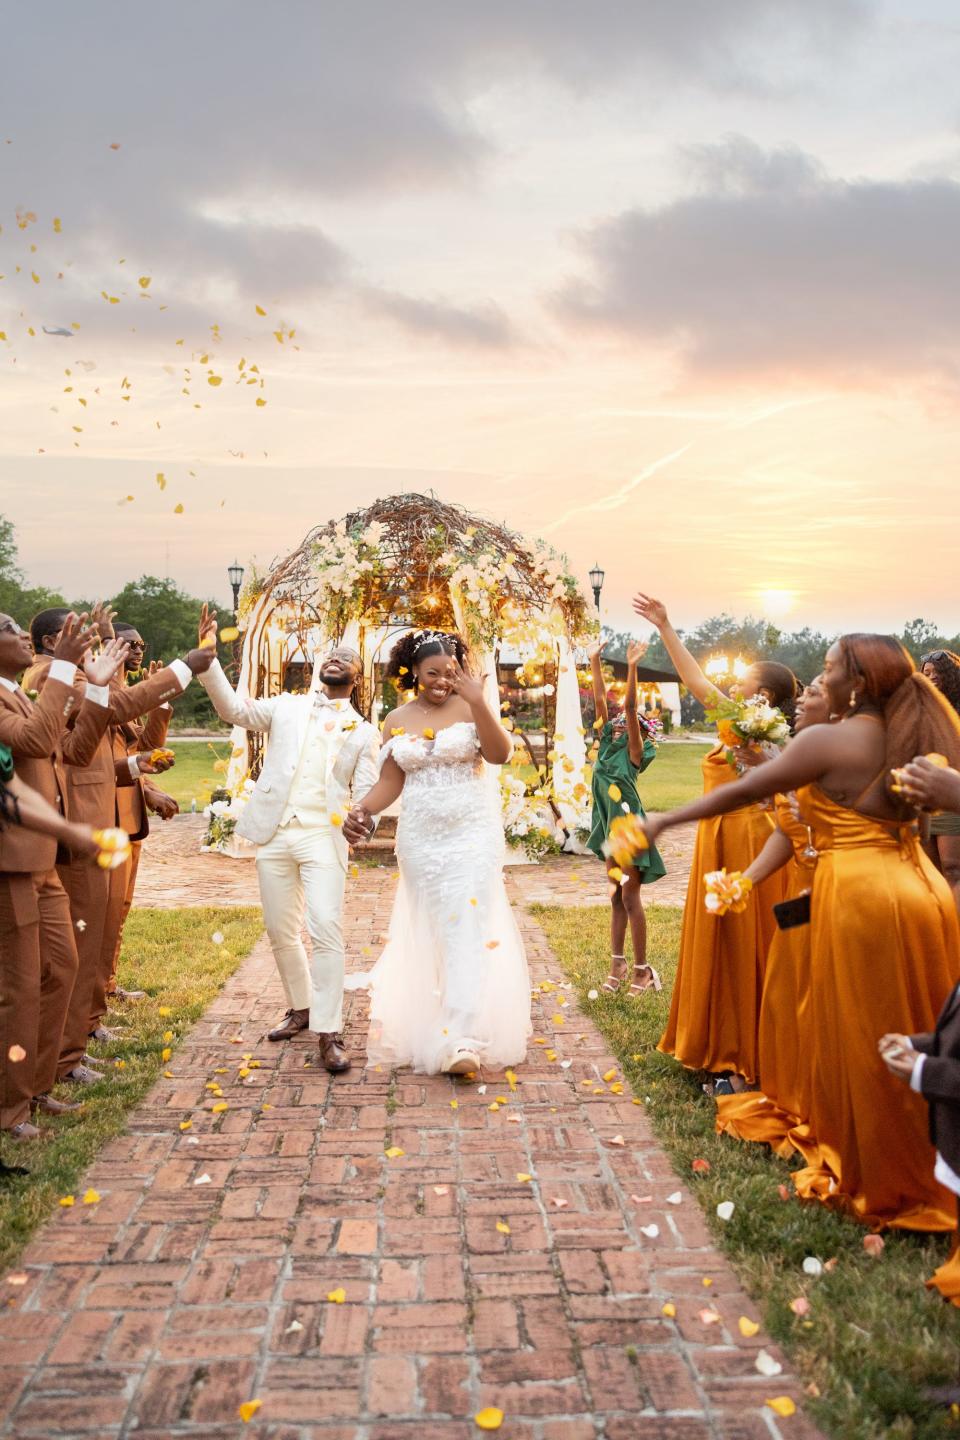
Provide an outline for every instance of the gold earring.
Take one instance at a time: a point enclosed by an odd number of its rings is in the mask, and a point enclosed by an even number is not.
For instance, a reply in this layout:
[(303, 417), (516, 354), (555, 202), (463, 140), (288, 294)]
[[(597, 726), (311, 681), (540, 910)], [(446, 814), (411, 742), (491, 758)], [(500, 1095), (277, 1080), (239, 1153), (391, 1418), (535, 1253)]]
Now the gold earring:
[(849, 700), (849, 709), (855, 709), (857, 704), (857, 693), (855, 688), (851, 692)]

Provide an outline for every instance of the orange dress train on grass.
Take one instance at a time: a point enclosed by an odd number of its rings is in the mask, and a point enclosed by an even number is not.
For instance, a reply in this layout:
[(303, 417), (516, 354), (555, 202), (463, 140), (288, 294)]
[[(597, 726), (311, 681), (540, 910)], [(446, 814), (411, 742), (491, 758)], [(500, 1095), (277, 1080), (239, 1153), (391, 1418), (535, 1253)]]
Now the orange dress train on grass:
[(840, 1208), (867, 1224), (915, 1230), (954, 1230), (957, 1199), (934, 1180), (935, 1152), (928, 1138), (927, 1104), (887, 1070), (876, 1049), (879, 1037), (888, 1032), (911, 1034), (932, 1031), (944, 999), (960, 974), (960, 928), (950, 887), (922, 852), (912, 826), (881, 821), (840, 805), (814, 785), (803, 791), (802, 817), (812, 828), (818, 856), (812, 898), (808, 1035), (811, 1047), (809, 1126), (816, 1144), (808, 1166), (793, 1176), (799, 1194)]
[[(759, 1022), (758, 1059), (761, 1090), (717, 1097), (717, 1131), (743, 1140), (768, 1144), (786, 1159), (798, 1148), (807, 1149), (800, 1138), (791, 1138), (808, 1115), (810, 1077), (809, 996), (811, 925), (776, 931), (767, 956)], [(787, 899), (793, 899), (812, 889), (817, 857), (808, 853), (812, 848), (811, 830), (796, 817), (790, 797), (777, 795), (775, 803), (776, 826), (791, 840), (794, 855), (783, 869)]]
[[(766, 955), (777, 927), (771, 907), (786, 897), (786, 880), (782, 871), (757, 886), (745, 911), (714, 917), (705, 909), (704, 875), (717, 869), (744, 870), (764, 846), (774, 827), (772, 812), (754, 804), (720, 816), (702, 820), (698, 827), (681, 934), (679, 959), (667, 1027), (657, 1046), (661, 1052), (672, 1055), (687, 1068), (715, 1073), (731, 1070), (752, 1083), (757, 1077), (757, 1031)], [(738, 777), (718, 747), (702, 760), (706, 793)]]

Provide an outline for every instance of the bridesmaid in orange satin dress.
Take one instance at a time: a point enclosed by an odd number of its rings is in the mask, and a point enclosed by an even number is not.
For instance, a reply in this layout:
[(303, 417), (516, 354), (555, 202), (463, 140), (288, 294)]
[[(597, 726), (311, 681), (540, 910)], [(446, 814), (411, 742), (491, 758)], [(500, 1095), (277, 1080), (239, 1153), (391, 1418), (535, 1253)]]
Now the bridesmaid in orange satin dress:
[[(807, 1127), (801, 1128), (809, 1112), (810, 1032), (809, 1003), (810, 957), (810, 925), (806, 924), (776, 932), (767, 957), (759, 1024), (758, 1053), (762, 1091), (717, 1097), (717, 1130), (743, 1140), (769, 1144), (779, 1154), (788, 1159), (796, 1149), (808, 1153)], [(798, 806), (806, 792), (775, 798), (776, 830), (745, 873), (756, 883), (783, 867), (788, 899), (798, 898), (812, 889), (817, 856), (810, 827), (799, 818)], [(797, 703), (796, 732), (830, 720), (830, 705), (820, 676), (806, 687)]]
[[(729, 1093), (753, 1083), (758, 1075), (757, 1034), (766, 956), (777, 928), (771, 907), (786, 897), (786, 877), (778, 871), (757, 886), (745, 911), (718, 920), (703, 907), (704, 875), (721, 868), (744, 870), (775, 830), (772, 811), (759, 803), (751, 802), (713, 812), (698, 828), (680, 942), (680, 953), (667, 1027), (657, 1047), (690, 1069), (704, 1071), (716, 1078), (709, 1093)], [(641, 593), (633, 599), (634, 610), (657, 628), (682, 682), (701, 702), (710, 705), (725, 697), (706, 676), (674, 630), (663, 603)], [(745, 699), (760, 693), (791, 717), (799, 686), (791, 670), (773, 662), (753, 665), (736, 689)], [(704, 789), (706, 796), (731, 786), (738, 778), (719, 745), (703, 759)], [(740, 751), (740, 764), (754, 766), (766, 758), (754, 752)]]
[(833, 712), (844, 717), (840, 724), (814, 726), (797, 736), (780, 756), (726, 788), (665, 816), (649, 816), (645, 826), (652, 841), (665, 828), (807, 785), (803, 814), (819, 852), (812, 894), (810, 1012), (812, 1039), (810, 1121), (817, 1148), (813, 1163), (795, 1178), (800, 1193), (851, 1213), (867, 1225), (949, 1231), (954, 1225), (952, 1197), (933, 1177), (934, 1158), (921, 1097), (905, 1092), (878, 1057), (877, 1041), (883, 1034), (931, 1031), (942, 1002), (960, 973), (960, 928), (950, 888), (919, 848), (915, 809), (890, 788), (890, 771), (908, 763), (917, 753), (937, 752), (960, 765), (960, 721), (893, 636), (856, 634), (842, 637), (827, 651), (824, 680)]

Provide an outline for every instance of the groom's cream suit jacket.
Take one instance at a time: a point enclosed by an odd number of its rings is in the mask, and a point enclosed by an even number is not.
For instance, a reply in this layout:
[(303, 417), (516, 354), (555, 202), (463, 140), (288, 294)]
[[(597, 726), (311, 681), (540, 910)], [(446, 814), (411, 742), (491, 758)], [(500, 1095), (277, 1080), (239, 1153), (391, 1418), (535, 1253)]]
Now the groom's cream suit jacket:
[[(315, 696), (284, 694), (265, 699), (238, 698), (217, 660), (200, 678), (221, 718), (234, 725), (269, 734), (261, 774), (236, 826), (237, 835), (261, 846), (271, 840), (281, 823), (306, 739)], [(353, 801), (361, 799), (379, 778), (380, 735), (373, 725), (351, 711), (348, 727), (338, 727), (327, 748), (326, 801), (330, 813), (344, 818)], [(339, 825), (332, 830), (337, 856), (346, 869), (350, 850)]]

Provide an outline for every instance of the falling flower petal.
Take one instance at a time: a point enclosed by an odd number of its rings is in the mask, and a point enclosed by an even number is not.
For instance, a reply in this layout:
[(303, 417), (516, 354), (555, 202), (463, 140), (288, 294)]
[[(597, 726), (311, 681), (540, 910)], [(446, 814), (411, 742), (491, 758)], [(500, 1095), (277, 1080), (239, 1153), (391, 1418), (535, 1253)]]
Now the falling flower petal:
[(603, 1080), (608, 1083), (616, 1079), (617, 1073), (616, 1068), (611, 1068), (603, 1074)]
[(194, 1184), (195, 1186), (204, 1185), (212, 1183), (212, 1179), (210, 1175), (205, 1173), (195, 1179)]
[(497, 1407), (491, 1406), (483, 1409), (474, 1416), (475, 1423), (478, 1428), (485, 1431), (494, 1431), (500, 1428), (504, 1419), (504, 1412)]
[(346, 1298), (346, 1292), (341, 1286), (327, 1293), (327, 1300), (332, 1303), (341, 1304), (345, 1302)]
[(757, 1371), (766, 1378), (771, 1378), (782, 1373), (783, 1369), (782, 1363), (778, 1361), (765, 1350), (761, 1349), (756, 1356), (754, 1364)]
[(101, 1196), (94, 1188), (88, 1188), (82, 1197), (84, 1205), (91, 1205), (99, 1203)]
[(519, 1183), (527, 1183), (533, 1180), (532, 1174), (524, 1172), (516, 1172), (516, 1178)]
[(511, 1227), (505, 1222), (499, 1220), (496, 1224), (496, 1230), (500, 1233), (507, 1235), (511, 1234)]
[(60, 1198), (58, 1203), (61, 1207), (68, 1208), (74, 1206), (75, 1202), (75, 1197), (72, 1195), (68, 1195)]
[(223, 1101), (219, 1101), (212, 1106), (212, 1113), (216, 1114), (224, 1112), (229, 1108), (227, 1102)]
[(716, 1214), (721, 1220), (728, 1221), (733, 1215), (735, 1208), (734, 1202), (730, 1201), (723, 1201), (718, 1204), (716, 1208)]
[(635, 1194), (631, 1194), (630, 1199), (636, 1204), (643, 1204), (652, 1203), (653, 1198), (652, 1195), (642, 1196)]
[(594, 989), (590, 989), (587, 993), (587, 998), (590, 1000), (596, 1000), (599, 996), (598, 990)]
[(232, 626), (222, 628), (220, 632), (220, 639), (222, 643), (227, 644), (234, 642), (239, 638), (240, 632), (238, 628)]
[(822, 1274), (823, 1270), (823, 1264), (817, 1257), (807, 1256), (802, 1263), (802, 1269), (804, 1273), (813, 1276), (818, 1276)]
[(672, 1302), (666, 1302), (661, 1309), (661, 1314), (668, 1318), (674, 1318), (676, 1315), (676, 1305)]
[(387, 1158), (394, 1159), (404, 1156), (405, 1152), (401, 1147), (393, 1146), (384, 1151)]
[(666, 1197), (666, 1203), (673, 1205), (679, 1205), (682, 1201), (683, 1197), (682, 1192), (676, 1191)]
[(259, 1399), (254, 1399), (243, 1403), (238, 1408), (238, 1412), (239, 1416), (244, 1423), (248, 1423), (260, 1409), (263, 1402)]
[(611, 1138), (608, 1143), (612, 1145), (621, 1147), (625, 1145), (625, 1141), (623, 1135), (618, 1135)]
[(705, 1307), (698, 1312), (698, 1317), (704, 1325), (711, 1325), (720, 1323), (721, 1317), (717, 1311), (711, 1307)]
[(811, 1307), (810, 1302), (805, 1296), (799, 1296), (790, 1302), (789, 1307), (793, 1313), (799, 1317), (805, 1317), (809, 1312)]
[(439, 1196), (446, 1196), (449, 1192), (449, 1185), (436, 1185), (432, 1187), (434, 1193)]
[(560, 1209), (568, 1208), (569, 1202), (567, 1199), (559, 1197), (552, 1197), (550, 1202), (555, 1208)]
[(294, 1319), (286, 1328), (285, 1333), (297, 1333), (302, 1331), (304, 1327), (298, 1320)]
[(187, 1131), (192, 1128), (192, 1120), (187, 1120), (179, 1123), (179, 1128), (181, 1132)]
[(778, 1187), (778, 1193), (781, 1200), (788, 1201), (792, 1198), (792, 1193), (786, 1184), (780, 1184)]
[(744, 1316), (740, 1316), (738, 1323), (738, 1327), (741, 1335), (747, 1338), (751, 1338), (759, 1332), (760, 1328), (759, 1323), (755, 1322)]
[(782, 1396), (766, 1400), (766, 1405), (782, 1418), (788, 1418), (796, 1413), (796, 1404), (789, 1396)]
[(867, 1234), (863, 1239), (863, 1247), (865, 1251), (874, 1258), (878, 1258), (882, 1254), (885, 1247), (885, 1242), (882, 1236), (878, 1234)]
[(655, 1222), (649, 1225), (640, 1227), (642, 1234), (648, 1238), (653, 1239), (657, 1239), (660, 1233), (659, 1227)]
[(8, 1051), (8, 1058), (11, 1063), (18, 1063), (25, 1059), (27, 1052), (20, 1044), (16, 1044), (11, 1045)]
[(709, 1173), (711, 1169), (710, 1161), (700, 1158), (692, 1160), (691, 1167), (694, 1173)]

